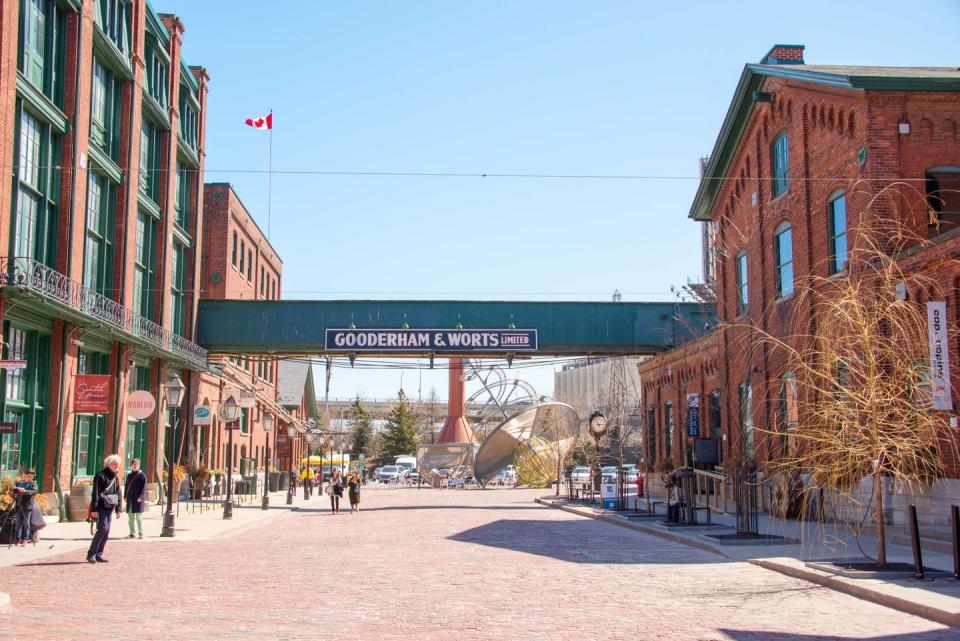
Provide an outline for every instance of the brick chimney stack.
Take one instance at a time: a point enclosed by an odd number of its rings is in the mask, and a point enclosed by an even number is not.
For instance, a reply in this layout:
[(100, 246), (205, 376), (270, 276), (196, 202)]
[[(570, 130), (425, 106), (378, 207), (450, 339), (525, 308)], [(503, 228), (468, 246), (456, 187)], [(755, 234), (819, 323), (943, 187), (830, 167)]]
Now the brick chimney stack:
[(804, 64), (804, 59), (803, 54), (805, 47), (804, 45), (793, 45), (775, 44), (765, 56), (760, 60), (761, 64), (781, 65), (790, 64)]

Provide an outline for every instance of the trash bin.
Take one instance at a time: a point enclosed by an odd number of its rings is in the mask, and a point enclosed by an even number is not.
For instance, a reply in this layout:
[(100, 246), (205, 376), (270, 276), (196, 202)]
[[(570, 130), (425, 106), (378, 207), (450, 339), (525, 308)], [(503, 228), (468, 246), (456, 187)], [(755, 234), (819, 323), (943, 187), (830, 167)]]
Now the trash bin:
[(275, 492), (279, 491), (280, 487), (280, 474), (277, 472), (271, 472), (268, 474), (269, 492)]

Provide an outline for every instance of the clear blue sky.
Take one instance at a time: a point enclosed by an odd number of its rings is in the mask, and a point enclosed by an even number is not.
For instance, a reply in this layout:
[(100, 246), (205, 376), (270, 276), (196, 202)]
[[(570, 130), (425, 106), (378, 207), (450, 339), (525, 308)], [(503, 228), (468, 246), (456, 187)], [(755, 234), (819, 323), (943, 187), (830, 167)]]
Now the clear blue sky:
[[(744, 63), (758, 61), (773, 43), (805, 43), (807, 63), (820, 64), (960, 66), (960, 2), (954, 0), (843, 2), (567, 2), (555, 0), (512, 2), (391, 2), (155, 0), (156, 11), (179, 14), (185, 25), (185, 59), (208, 69), (211, 77), (207, 119), (207, 181), (230, 181), (265, 231), (267, 226), (267, 174), (267, 159), (267, 134), (243, 126), (244, 119), (274, 111), (273, 169), (301, 170), (697, 176), (697, 159), (711, 150)], [(273, 175), (272, 240), (284, 261), (284, 298), (419, 298), (608, 299), (615, 288), (628, 300), (659, 299), (700, 272), (698, 226), (686, 218), (696, 180), (589, 180)], [(330, 388), (334, 396), (390, 396), (399, 388), (399, 372), (337, 372)], [(543, 394), (552, 392), (551, 368), (529, 374)], [(443, 373), (424, 382), (424, 395), (432, 384), (446, 397)], [(416, 369), (403, 382), (409, 393)]]

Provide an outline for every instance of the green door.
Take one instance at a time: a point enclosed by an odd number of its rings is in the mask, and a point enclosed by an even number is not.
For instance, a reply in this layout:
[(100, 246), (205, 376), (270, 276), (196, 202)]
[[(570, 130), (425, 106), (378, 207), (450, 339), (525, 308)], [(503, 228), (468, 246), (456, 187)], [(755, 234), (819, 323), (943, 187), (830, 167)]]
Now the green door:
[(16, 423), (17, 427), (13, 433), (3, 435), (0, 441), (2, 448), (0, 455), (0, 474), (10, 476), (18, 475), (21, 469), (34, 468), (37, 472), (37, 482), (42, 484), (45, 453), (46, 412), (49, 390), (49, 366), (50, 344), (48, 335), (28, 330), (6, 323), (5, 334), (7, 343), (6, 358), (26, 361), (27, 365), (24, 369), (2, 372), (3, 384), (2, 411), (3, 421)]

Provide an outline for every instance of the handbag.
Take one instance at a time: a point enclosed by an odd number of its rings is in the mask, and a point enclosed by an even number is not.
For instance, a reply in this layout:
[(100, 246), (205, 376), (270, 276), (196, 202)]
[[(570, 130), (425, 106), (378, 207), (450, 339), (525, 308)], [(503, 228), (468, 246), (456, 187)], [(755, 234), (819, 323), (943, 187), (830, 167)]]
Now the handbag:
[(331, 496), (335, 495), (334, 494), (334, 487), (332, 483), (328, 483), (324, 490), (326, 495)]
[(119, 504), (119, 497), (117, 493), (107, 493), (116, 485), (116, 478), (114, 478), (108, 487), (100, 495), (100, 499), (105, 506), (111, 509), (116, 508)]

